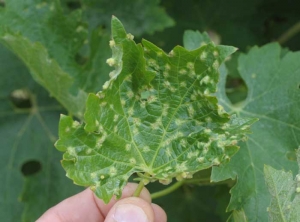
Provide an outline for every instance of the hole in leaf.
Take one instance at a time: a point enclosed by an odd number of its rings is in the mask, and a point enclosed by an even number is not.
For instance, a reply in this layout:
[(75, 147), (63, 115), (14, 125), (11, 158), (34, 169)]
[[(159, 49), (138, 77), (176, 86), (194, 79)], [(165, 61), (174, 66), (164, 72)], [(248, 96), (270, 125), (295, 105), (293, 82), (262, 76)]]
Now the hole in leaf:
[(77, 64), (82, 65), (84, 65), (88, 60), (88, 58), (79, 53), (78, 52), (75, 56), (75, 60)]
[(229, 76), (227, 77), (226, 86), (226, 94), (229, 99), (232, 103), (232, 104), (236, 104), (245, 100), (247, 97), (248, 90), (246, 85), (242, 78), (231, 77)]
[(18, 90), (14, 90), (10, 95), (10, 100), (14, 105), (17, 108), (31, 108), (32, 106), (32, 104), (30, 98), (30, 94), (27, 90), (23, 89), (16, 89)]
[(81, 8), (81, 3), (78, 1), (68, 1), (67, 4), (68, 8), (72, 10), (75, 10)]
[(146, 102), (150, 96), (151, 95), (150, 91), (145, 91), (141, 92), (141, 101), (145, 101)]
[(40, 162), (36, 160), (31, 160), (26, 162), (22, 165), (21, 170), (22, 174), (25, 176), (29, 176), (37, 173), (41, 170), (42, 166)]

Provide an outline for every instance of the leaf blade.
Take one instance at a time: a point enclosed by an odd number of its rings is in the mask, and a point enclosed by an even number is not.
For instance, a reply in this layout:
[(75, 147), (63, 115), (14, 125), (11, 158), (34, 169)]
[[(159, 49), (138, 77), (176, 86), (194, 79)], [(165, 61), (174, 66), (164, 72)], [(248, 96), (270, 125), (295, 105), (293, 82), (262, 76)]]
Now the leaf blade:
[[(195, 172), (228, 161), (237, 150), (236, 141), (244, 138), (244, 134), (249, 132), (249, 126), (256, 120), (231, 117), (217, 104), (217, 99), (210, 94), (215, 92), (218, 79), (218, 67), (227, 55), (235, 51), (233, 47), (206, 45), (191, 52), (177, 45), (168, 55), (149, 41), (143, 40), (143, 47), (134, 43), (131, 35), (125, 34), (120, 21), (113, 17), (113, 38), (112, 42), (113, 58), (109, 61), (115, 69), (111, 78), (97, 95), (90, 94), (87, 103), (85, 118), (86, 124), (72, 127), (71, 119), (63, 116), (60, 128), (61, 136), (56, 145), (59, 150), (65, 151), (63, 165), (69, 177), (79, 184), (92, 186), (98, 196), (107, 203), (114, 194), (119, 197), (128, 177), (135, 172), (148, 174), (150, 181), (154, 180), (171, 181), (175, 176), (178, 180), (191, 177)], [(66, 118), (69, 123), (68, 127), (63, 127)], [(150, 72), (153, 77), (152, 82), (148, 77)]]

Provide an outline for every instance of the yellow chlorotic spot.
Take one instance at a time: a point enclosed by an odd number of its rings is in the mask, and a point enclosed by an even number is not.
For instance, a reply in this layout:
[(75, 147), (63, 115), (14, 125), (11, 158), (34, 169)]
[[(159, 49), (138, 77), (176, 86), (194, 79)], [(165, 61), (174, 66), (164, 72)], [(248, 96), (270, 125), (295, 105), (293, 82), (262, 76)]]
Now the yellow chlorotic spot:
[(71, 146), (67, 148), (67, 152), (71, 155), (73, 156), (77, 156), (77, 154), (75, 148), (76, 147), (71, 147)]
[(190, 69), (194, 69), (194, 64), (192, 62), (188, 62), (187, 64), (187, 68)]
[(128, 110), (128, 115), (131, 116), (133, 115), (134, 111), (133, 107), (130, 107)]
[(194, 78), (196, 75), (195, 71), (190, 71), (189, 73), (189, 77), (192, 78)]
[(165, 65), (165, 70), (170, 70), (171, 68), (172, 67), (168, 64)]
[(130, 33), (128, 33), (127, 36), (128, 39), (133, 40), (134, 38), (134, 36)]
[(204, 161), (204, 157), (200, 157), (196, 159), (199, 163), (205, 162)]
[(199, 152), (200, 151), (191, 151), (190, 153), (189, 151), (187, 156), (190, 160), (190, 158), (198, 156)]
[(216, 60), (213, 64), (213, 68), (216, 70), (218, 70), (219, 66), (219, 62)]
[[(160, 179), (159, 182), (164, 185), (168, 185), (172, 182), (172, 178), (167, 178), (169, 179)], [(167, 174), (165, 175), (166, 176), (167, 176)], [(163, 176), (164, 176), (164, 175), (163, 175)]]
[(137, 118), (133, 118), (133, 121), (135, 125), (139, 126), (141, 123), (141, 119)]
[(114, 47), (116, 45), (114, 40), (110, 40), (109, 42), (109, 46), (112, 47)]
[(192, 105), (189, 105), (188, 110), (189, 116), (192, 117), (195, 115), (195, 111)]
[(113, 128), (114, 133), (117, 133), (118, 131), (118, 126), (114, 126), (114, 130)]
[(219, 158), (216, 158), (213, 160), (213, 164), (216, 165), (220, 165), (220, 161)]
[(205, 120), (207, 122), (212, 122), (212, 118), (210, 117), (206, 117)]
[(79, 126), (81, 124), (77, 121), (75, 121), (72, 123), (72, 127), (75, 128)]
[(210, 90), (208, 89), (207, 88), (204, 92), (204, 95), (209, 95), (210, 94)]
[(186, 88), (187, 86), (186, 82), (182, 82), (181, 81), (180, 86)]
[(157, 56), (160, 57), (164, 54), (161, 52), (157, 52)]
[(145, 146), (143, 149), (144, 152), (149, 152), (150, 151), (150, 147), (149, 146)]
[(123, 99), (120, 100), (122, 106), (124, 106), (126, 103), (127, 102)]
[(92, 149), (90, 148), (86, 150), (86, 154), (88, 154), (92, 153)]
[(201, 86), (204, 82), (206, 84), (210, 82), (210, 77), (207, 75), (204, 77), (203, 78), (200, 82)]
[(76, 28), (76, 32), (80, 32), (84, 31), (84, 27), (83, 26), (79, 26)]
[(203, 51), (200, 56), (201, 61), (202, 60), (206, 60), (207, 58), (207, 53), (204, 51)]
[(177, 172), (183, 172), (187, 170), (186, 162), (182, 162), (184, 163), (177, 164), (176, 167), (175, 166)]
[(165, 154), (166, 152), (166, 155), (170, 157), (171, 155), (171, 151), (169, 147), (167, 148)]
[(92, 179), (96, 179), (97, 177), (97, 173), (96, 172), (92, 172), (90, 175)]
[(134, 158), (130, 158), (129, 161), (131, 164), (136, 164), (136, 159)]
[(133, 91), (128, 91), (126, 94), (128, 98), (131, 98), (129, 99), (133, 98), (134, 94)]
[(105, 107), (107, 104), (107, 102), (101, 102), (100, 105), (101, 107)]
[(175, 56), (175, 53), (172, 49), (169, 53), (170, 58), (171, 57)]
[(131, 148), (131, 144), (126, 144), (125, 149), (127, 151), (129, 151)]
[(106, 60), (106, 63), (110, 66), (112, 66), (116, 64), (116, 62), (114, 58), (110, 58)]
[(166, 71), (164, 71), (163, 74), (164, 77), (167, 78), (169, 77), (169, 73)]
[(115, 167), (111, 167), (109, 170), (109, 173), (111, 177), (116, 175), (117, 173), (117, 169)]
[(109, 81), (106, 81), (103, 86), (103, 88), (104, 90), (108, 88), (110, 83)]
[(120, 115), (115, 114), (114, 117), (113, 121), (116, 122), (118, 120), (119, 116)]
[(183, 75), (187, 73), (188, 72), (184, 69), (182, 69), (178, 72)]
[(185, 139), (181, 139), (180, 141), (180, 145), (184, 147), (188, 146), (187, 145), (187, 141)]

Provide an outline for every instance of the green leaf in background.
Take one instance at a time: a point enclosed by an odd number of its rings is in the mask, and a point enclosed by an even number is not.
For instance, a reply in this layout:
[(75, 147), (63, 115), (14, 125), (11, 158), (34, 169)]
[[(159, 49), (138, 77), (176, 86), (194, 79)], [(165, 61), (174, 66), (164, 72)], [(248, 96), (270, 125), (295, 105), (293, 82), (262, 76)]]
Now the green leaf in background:
[(227, 210), (234, 211), (244, 212), (245, 216), (245, 221), (267, 221), (268, 214), (265, 210), (269, 204), (270, 198), (264, 179), (263, 171), (264, 163), (275, 168), (282, 168), (294, 171), (296, 170), (295, 154), (294, 150), (299, 147), (300, 135), (299, 121), (300, 117), (300, 92), (299, 88), (300, 80), (300, 53), (288, 52), (282, 56), (280, 45), (273, 43), (260, 48), (256, 47), (252, 48), (247, 55), (243, 54), (238, 58), (238, 69), (248, 88), (248, 94), (246, 100), (238, 105), (232, 105), (226, 96), (225, 91), (226, 70), (221, 69), (222, 73), (219, 87), (218, 96), (220, 103), (224, 106), (225, 110), (231, 113), (235, 113), (240, 117), (257, 117), (261, 120), (252, 127), (252, 133), (247, 142), (241, 145), (239, 152), (235, 155), (227, 165), (220, 167), (213, 168), (212, 181), (220, 181), (228, 178), (237, 179), (237, 183), (231, 190), (232, 197)]
[(1, 137), (0, 146), (0, 191), (1, 195), (0, 202), (0, 221), (26, 221), (34, 221), (46, 210), (63, 199), (79, 191), (78, 187), (72, 186), (72, 184), (65, 176), (60, 164), (60, 154), (55, 151), (53, 144), (57, 137), (57, 125), (59, 113), (63, 111), (62, 107), (54, 100), (49, 98), (47, 92), (35, 83), (34, 83), (24, 65), (10, 52), (1, 46), (0, 51), (0, 132)]
[[(265, 164), (264, 171), (265, 180), (271, 195), (271, 202), (270, 206), (266, 209), (269, 214), (269, 222), (294, 222), (299, 220), (300, 216), (300, 174), (297, 174), (295, 180), (293, 180), (293, 175), (291, 171), (287, 172), (281, 170), (277, 170)], [(298, 148), (297, 152), (298, 166), (300, 169), (300, 150)]]
[[(226, 221), (228, 214), (225, 213), (226, 207), (230, 198), (229, 192), (229, 188), (225, 185), (213, 186), (202, 186), (186, 184), (181, 187), (173, 192), (165, 196), (153, 200), (154, 203), (162, 207), (166, 212), (168, 217), (168, 221), (175, 222), (193, 222), (202, 221), (217, 222)], [(161, 184), (157, 183), (150, 183), (147, 187), (150, 192), (161, 189)]]
[(201, 33), (198, 31), (186, 30), (184, 33), (183, 39), (183, 43), (184, 47), (188, 50), (193, 50), (198, 48), (201, 47), (201, 46), (212, 42), (210, 38), (206, 32), (202, 33)]
[(76, 3), (81, 6), (84, 10), (84, 15), (87, 19), (89, 26), (93, 29), (100, 26), (105, 27), (110, 27), (111, 17), (113, 15), (119, 18), (123, 23), (129, 32), (133, 33), (137, 36), (140, 36), (145, 33), (152, 34), (156, 31), (161, 31), (166, 28), (174, 25), (173, 19), (168, 16), (165, 11), (163, 7), (159, 6), (159, 0), (154, 0), (150, 1), (144, 0), (134, 1), (128, 0), (124, 0), (121, 2), (117, 0), (83, 0), (79, 1), (69, 0), (63, 0), (71, 8), (72, 4)]
[(210, 94), (215, 92), (219, 75), (218, 71), (219, 65), (228, 55), (235, 51), (234, 47), (206, 45), (196, 50), (190, 51), (178, 46), (168, 54), (146, 40), (142, 41), (143, 45), (134, 43), (132, 34), (127, 34), (119, 20), (114, 17), (112, 21), (112, 33), (113, 39), (110, 43), (113, 51), (113, 57), (107, 62), (116, 68), (110, 75), (112, 79), (103, 85), (103, 90), (96, 95), (92, 94), (88, 98), (85, 119), (86, 125), (75, 122), (70, 117), (62, 116), (59, 129), (59, 139), (56, 145), (57, 149), (64, 152), (62, 164), (70, 178), (77, 184), (91, 187), (95, 192), (97, 196), (108, 202), (114, 194), (119, 197), (129, 177), (134, 173), (145, 173), (144, 177), (152, 181), (159, 180), (163, 183), (171, 182), (173, 177), (180, 179), (192, 177), (193, 173), (228, 161), (237, 150), (236, 142), (245, 137), (245, 133), (249, 132), (249, 126), (254, 120), (231, 117), (223, 111), (217, 103), (217, 99)]
[[(85, 107), (85, 103), (87, 96), (87, 92), (95, 92), (99, 90), (110, 69), (105, 63), (107, 57), (109, 57), (110, 51), (108, 45), (109, 37), (99, 29), (92, 32), (89, 37), (86, 25), (82, 20), (81, 12), (77, 10), (65, 16), (58, 1), (54, 1), (50, 3), (40, 0), (29, 0), (23, 1), (9, 0), (0, 11), (0, 41), (21, 58), (30, 71), (34, 79), (45, 88), (71, 113), (80, 118), (82, 118)], [(83, 58), (84, 64), (80, 63), (77, 58), (80, 57), (80, 50), (84, 47), (91, 48), (87, 58)]]

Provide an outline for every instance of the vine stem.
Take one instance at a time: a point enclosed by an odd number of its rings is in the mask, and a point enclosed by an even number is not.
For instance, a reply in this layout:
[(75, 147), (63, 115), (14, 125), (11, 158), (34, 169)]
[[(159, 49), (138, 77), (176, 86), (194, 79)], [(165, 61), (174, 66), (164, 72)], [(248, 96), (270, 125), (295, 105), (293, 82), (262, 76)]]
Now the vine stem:
[(300, 32), (300, 21), (299, 21), (290, 28), (277, 39), (277, 40), (280, 44), (284, 44), (286, 42), (294, 36), (299, 32)]
[(165, 189), (151, 194), (151, 198), (153, 199), (161, 197), (166, 195), (174, 191), (179, 188), (179, 187), (183, 185), (184, 181), (182, 180), (183, 181), (179, 181), (175, 183), (169, 187)]

